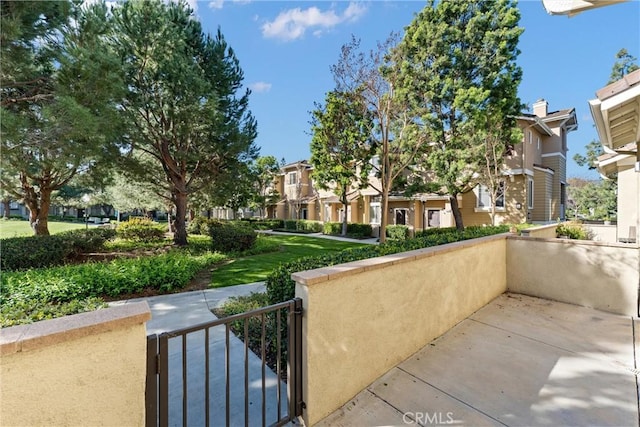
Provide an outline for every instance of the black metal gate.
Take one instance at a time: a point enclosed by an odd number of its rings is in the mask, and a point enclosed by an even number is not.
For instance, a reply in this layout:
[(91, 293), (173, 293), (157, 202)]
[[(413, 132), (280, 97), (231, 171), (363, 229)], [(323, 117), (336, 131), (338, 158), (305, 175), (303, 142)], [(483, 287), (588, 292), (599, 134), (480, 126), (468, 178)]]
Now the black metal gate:
[(147, 337), (146, 422), (146, 426), (232, 426), (283, 425), (301, 415), (303, 410), (301, 375), (301, 333), (302, 299), (296, 299), (198, 325)]

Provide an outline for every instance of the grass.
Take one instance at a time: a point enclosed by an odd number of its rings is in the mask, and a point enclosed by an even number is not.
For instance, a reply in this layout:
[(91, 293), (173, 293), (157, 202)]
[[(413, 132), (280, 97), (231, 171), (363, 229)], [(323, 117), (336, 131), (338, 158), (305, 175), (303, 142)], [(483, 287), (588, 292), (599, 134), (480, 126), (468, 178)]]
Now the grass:
[[(33, 231), (30, 226), (28, 221), (24, 220), (0, 220), (0, 238), (6, 238), (24, 236), (29, 236), (33, 235)], [(85, 224), (81, 223), (61, 222), (50, 222), (48, 222), (49, 233), (54, 234), (71, 230), (85, 228)]]
[(295, 235), (275, 235), (264, 238), (276, 243), (281, 247), (278, 251), (243, 257), (235, 259), (228, 263), (217, 268), (212, 275), (211, 287), (223, 287), (250, 283), (265, 280), (268, 274), (281, 263), (305, 257), (340, 251), (345, 249), (364, 246), (364, 244)]

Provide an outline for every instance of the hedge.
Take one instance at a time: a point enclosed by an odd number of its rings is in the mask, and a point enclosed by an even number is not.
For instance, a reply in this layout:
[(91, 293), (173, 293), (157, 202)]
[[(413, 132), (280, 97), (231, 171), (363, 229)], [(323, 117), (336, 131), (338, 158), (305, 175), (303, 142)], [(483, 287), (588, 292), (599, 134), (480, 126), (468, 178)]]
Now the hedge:
[(161, 240), (163, 239), (166, 232), (166, 226), (160, 224), (146, 217), (131, 217), (128, 221), (120, 223), (117, 228), (117, 233), (118, 237), (128, 240), (147, 242)]
[(150, 287), (161, 292), (169, 292), (182, 288), (204, 267), (224, 259), (224, 255), (208, 253), (200, 256), (193, 256), (187, 251), (173, 251), (162, 255), (138, 258), (121, 258), (107, 263), (89, 263), (20, 272), (3, 273), (0, 283), (0, 326), (4, 327), (46, 319), (79, 312), (92, 310), (104, 306), (101, 296), (116, 297), (127, 294), (138, 293)]
[(212, 240), (212, 250), (224, 253), (239, 252), (245, 251), (251, 249), (255, 243), (257, 238), (256, 232), (251, 228), (243, 224), (232, 222), (210, 221), (207, 224), (208, 228), (208, 232)]
[(409, 238), (409, 227), (405, 225), (388, 225), (386, 228), (386, 236), (391, 240), (405, 240)]
[(433, 233), (427, 236), (400, 241), (389, 241), (379, 245), (372, 245), (359, 248), (349, 249), (336, 253), (304, 258), (279, 265), (266, 279), (267, 294), (271, 304), (282, 302), (295, 297), (295, 284), (291, 277), (293, 273), (370, 258), (434, 246), (506, 232), (510, 230), (508, 226), (496, 226), (494, 227), (468, 227), (464, 231), (450, 230), (440, 233)]
[(322, 222), (318, 221), (308, 220), (283, 220), (284, 230), (289, 231), (296, 231), (312, 233), (321, 232), (323, 231), (323, 226)]
[(62, 264), (72, 256), (80, 253), (93, 252), (102, 248), (105, 242), (115, 236), (115, 230), (103, 228), (96, 228), (88, 230), (73, 230), (49, 236), (34, 236), (14, 237), (0, 240), (2, 255), (0, 259), (0, 270), (9, 271), (48, 267)]
[[(347, 223), (347, 236), (352, 237), (358, 238), (371, 237), (373, 234), (372, 226), (370, 224), (352, 223)], [(323, 234), (332, 235), (341, 235), (343, 222), (325, 222), (323, 226)]]

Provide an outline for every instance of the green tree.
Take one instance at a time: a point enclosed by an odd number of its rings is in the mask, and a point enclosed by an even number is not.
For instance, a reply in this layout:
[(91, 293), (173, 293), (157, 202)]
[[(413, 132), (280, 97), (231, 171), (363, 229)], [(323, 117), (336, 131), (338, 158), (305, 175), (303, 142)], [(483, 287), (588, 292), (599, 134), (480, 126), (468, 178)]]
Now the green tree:
[[(243, 73), (233, 50), (229, 47), (220, 31), (213, 37), (203, 33), (201, 25), (185, 2), (174, 3), (155, 1), (126, 2), (114, 10), (117, 35), (117, 47), (122, 59), (128, 92), (122, 101), (121, 106), (126, 120), (131, 152), (142, 151), (148, 155), (143, 162), (133, 157), (128, 167), (139, 180), (157, 185), (159, 193), (168, 193), (176, 209), (174, 244), (187, 245), (186, 215), (189, 195), (197, 192), (208, 185), (216, 185), (225, 180), (233, 179), (239, 164), (252, 160), (258, 152), (253, 142), (256, 136), (256, 123), (248, 108), (249, 92), (237, 95), (242, 89)], [(164, 176), (158, 176), (150, 162), (161, 167)]]
[(569, 178), (568, 196), (569, 202), (572, 208), (574, 218), (586, 218), (596, 220), (608, 220), (617, 216), (617, 183), (613, 180), (587, 180), (576, 178)]
[(109, 35), (106, 19), (107, 10), (104, 4), (83, 7), (71, 2), (8, 2), (2, 2), (2, 84), (0, 103), (2, 107), (1, 140), (3, 163), (2, 188), (14, 198), (25, 203), (30, 212), (29, 221), (36, 235), (49, 235), (47, 219), (53, 192), (65, 186), (79, 173), (92, 176), (98, 181), (109, 173), (109, 164), (118, 154), (117, 139), (119, 134), (116, 102), (121, 84), (117, 59), (104, 48), (105, 40)]
[(484, 161), (482, 153), (484, 137), (475, 133), (476, 129), (484, 129), (488, 121), (501, 124), (499, 128), (506, 145), (517, 142), (510, 139), (518, 135), (511, 130), (516, 126), (515, 119), (522, 107), (516, 92), (523, 73), (516, 62), (519, 37), (523, 29), (517, 26), (520, 16), (514, 0), (490, 0), (481, 2), (469, 0), (430, 2), (406, 29), (404, 37), (397, 50), (401, 58), (401, 79), (397, 90), (410, 106), (410, 115), (418, 118), (422, 132), (430, 145), (429, 153), (424, 157), (424, 169), (433, 173), (432, 188), (449, 197), (457, 229), (465, 227), (456, 197), (469, 191), (477, 184), (478, 168)]
[[(316, 103), (316, 109), (312, 113), (311, 163), (314, 167), (313, 178), (319, 187), (326, 190), (332, 188), (340, 200), (346, 213), (348, 206), (348, 196), (368, 184), (368, 175), (371, 168), (371, 159), (373, 151), (369, 142), (372, 128), (372, 121), (368, 111), (362, 103), (360, 98), (351, 94), (337, 91), (327, 93), (324, 106)], [(348, 217), (343, 215), (342, 235), (346, 237)]]
[(276, 201), (279, 196), (278, 192), (274, 187), (274, 182), (276, 177), (280, 171), (280, 165), (274, 156), (260, 156), (250, 165), (250, 171), (254, 187), (254, 191), (251, 201), (252, 205), (258, 208), (262, 217), (265, 217), (267, 205)]
[(404, 60), (397, 52), (390, 49), (397, 44), (397, 35), (393, 34), (384, 42), (378, 44), (376, 48), (367, 53), (360, 51), (360, 41), (354, 38), (342, 47), (338, 63), (331, 68), (336, 85), (336, 91), (350, 93), (358, 103), (366, 106), (373, 124), (368, 136), (376, 160), (371, 164), (378, 180), (370, 180), (369, 185), (380, 193), (381, 207), (380, 242), (384, 242), (386, 238), (386, 226), (388, 219), (388, 201), (395, 182), (406, 174), (426, 147), (424, 135), (418, 133), (418, 125), (412, 116), (408, 115), (408, 105), (402, 98), (398, 97), (395, 90), (398, 86), (399, 74), (399, 64)]
[(616, 55), (616, 60), (612, 68), (609, 80), (607, 84), (613, 83), (621, 79), (626, 75), (640, 68), (638, 65), (637, 58), (628, 53), (628, 52), (625, 48), (621, 48)]
[(604, 153), (602, 145), (598, 140), (593, 140), (586, 145), (586, 153), (584, 156), (579, 153), (577, 153), (573, 156), (573, 160), (581, 167), (587, 166), (589, 170), (595, 170), (597, 167), (597, 161), (598, 157)]

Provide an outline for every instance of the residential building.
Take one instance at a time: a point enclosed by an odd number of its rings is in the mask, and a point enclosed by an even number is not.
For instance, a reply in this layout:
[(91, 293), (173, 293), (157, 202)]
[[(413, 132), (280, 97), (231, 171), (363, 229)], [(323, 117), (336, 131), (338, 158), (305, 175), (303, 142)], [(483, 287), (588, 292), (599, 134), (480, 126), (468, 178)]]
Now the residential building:
[(634, 243), (640, 242), (640, 152), (638, 145), (640, 138), (640, 70), (636, 70), (621, 79), (597, 91), (596, 98), (589, 102), (600, 140), (605, 152), (598, 160), (598, 170), (606, 178), (612, 178), (617, 177), (618, 182), (617, 203), (617, 221), (616, 238), (617, 242)]
[[(565, 218), (566, 202), (566, 160), (568, 148), (567, 135), (578, 128), (575, 108), (549, 112), (547, 100), (541, 99), (533, 105), (533, 112), (523, 114), (516, 119), (524, 137), (506, 158), (502, 196), (497, 199), (496, 223), (550, 223)], [(269, 217), (287, 219), (296, 218), (294, 207), (300, 206), (300, 219), (311, 219), (323, 221), (341, 221), (345, 214), (349, 222), (371, 224), (375, 234), (380, 225), (382, 216), (379, 190), (380, 182), (374, 171), (370, 172), (368, 188), (354, 191), (348, 197), (349, 204), (345, 213), (343, 204), (333, 192), (315, 188), (312, 179), (313, 167), (304, 160), (284, 166), (275, 184), (279, 194), (283, 195), (280, 201), (269, 208)], [(453, 227), (455, 223), (448, 195), (426, 194), (417, 194), (407, 198), (401, 191), (390, 194), (387, 215), (387, 225), (406, 225), (415, 230), (439, 227)], [(486, 186), (478, 185), (471, 191), (457, 197), (465, 225), (482, 225), (491, 223), (491, 202)]]

